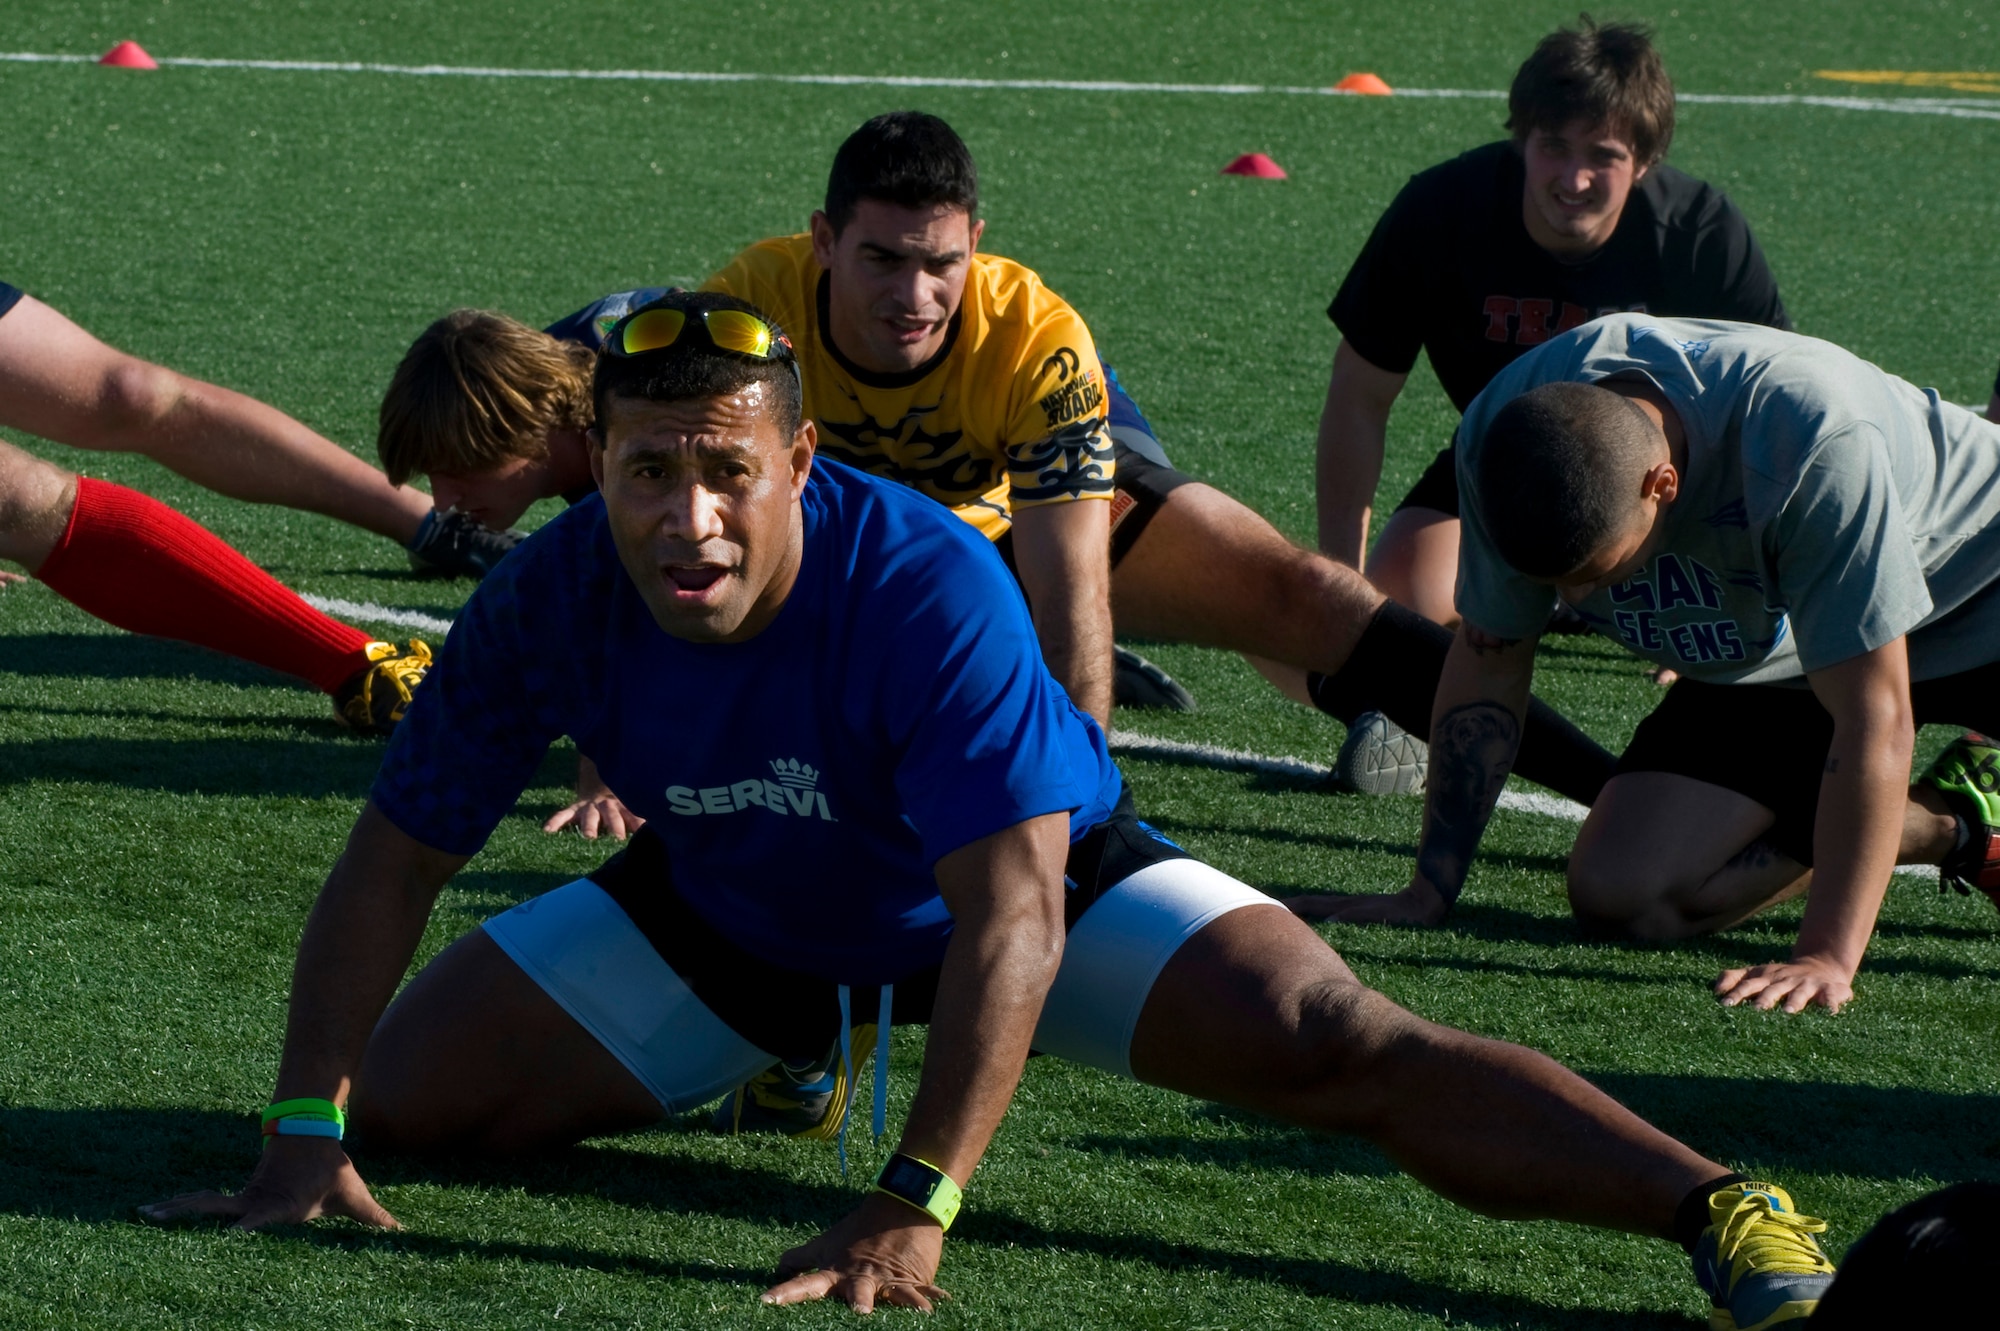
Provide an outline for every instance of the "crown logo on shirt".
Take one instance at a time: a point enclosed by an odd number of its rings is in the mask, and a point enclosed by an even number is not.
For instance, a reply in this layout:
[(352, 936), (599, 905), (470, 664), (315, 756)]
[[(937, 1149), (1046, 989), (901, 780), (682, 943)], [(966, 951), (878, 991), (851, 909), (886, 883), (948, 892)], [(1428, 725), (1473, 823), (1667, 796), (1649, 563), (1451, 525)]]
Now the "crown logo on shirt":
[(804, 764), (795, 758), (781, 760), (770, 760), (769, 765), (781, 784), (794, 789), (811, 790), (815, 788), (820, 772), (809, 764)]

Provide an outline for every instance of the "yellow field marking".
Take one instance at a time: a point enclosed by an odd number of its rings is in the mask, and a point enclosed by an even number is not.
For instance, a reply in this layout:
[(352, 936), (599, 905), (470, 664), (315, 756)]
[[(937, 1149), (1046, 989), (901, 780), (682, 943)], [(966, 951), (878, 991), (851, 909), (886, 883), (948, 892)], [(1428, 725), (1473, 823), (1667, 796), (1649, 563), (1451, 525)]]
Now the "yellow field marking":
[(1879, 85), (1895, 85), (1925, 88), (1945, 88), (1959, 91), (2000, 95), (2000, 72), (1962, 71), (1958, 72), (1880, 70), (1815, 70), (1815, 77), (1826, 80)]

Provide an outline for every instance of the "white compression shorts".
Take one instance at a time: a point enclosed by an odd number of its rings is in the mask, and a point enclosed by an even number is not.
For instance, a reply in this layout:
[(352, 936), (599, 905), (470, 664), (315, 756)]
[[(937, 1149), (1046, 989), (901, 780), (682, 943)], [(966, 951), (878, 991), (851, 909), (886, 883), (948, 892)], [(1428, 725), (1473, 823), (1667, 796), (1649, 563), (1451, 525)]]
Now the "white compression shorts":
[[(607, 892), (590, 879), (577, 879), (484, 922), (485, 931), (543, 990), (632, 1072), (670, 1114), (697, 1108), (772, 1066), (779, 1058), (748, 1041), (699, 999)], [(1131, 1039), (1152, 986), (1179, 946), (1214, 919), (1242, 906), (1278, 906), (1274, 899), (1193, 858), (1176, 858), (1145, 865), (1105, 890), (1077, 919), (1069, 932), (1063, 959), (1045, 1004), (1032, 1044), (1045, 1053), (1128, 1077)]]

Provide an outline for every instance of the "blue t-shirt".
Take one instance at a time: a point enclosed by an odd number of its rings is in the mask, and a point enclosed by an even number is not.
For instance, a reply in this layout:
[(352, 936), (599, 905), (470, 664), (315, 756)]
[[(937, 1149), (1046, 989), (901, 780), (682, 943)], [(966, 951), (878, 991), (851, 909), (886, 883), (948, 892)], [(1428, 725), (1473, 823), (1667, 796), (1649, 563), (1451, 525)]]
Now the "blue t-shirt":
[(803, 495), (804, 552), (799, 577), (785, 605), (757, 638), (738, 644), (687, 643), (660, 630), (617, 558), (601, 497), (578, 504), (540, 529), (479, 585), (390, 744), (371, 799), (393, 823), (420, 842), (452, 854), (474, 854), (530, 781), (550, 741), (566, 733), (667, 846), (677, 889), (704, 918), (742, 947), (777, 964), (849, 984), (887, 983), (941, 960), (952, 925), (931, 870), (944, 854), (1036, 815), (1070, 810), (1072, 840), (1107, 818), (1122, 788), (1101, 732), (1046, 671), (1024, 600), (998, 555), (974, 529), (919, 493), (819, 458)]

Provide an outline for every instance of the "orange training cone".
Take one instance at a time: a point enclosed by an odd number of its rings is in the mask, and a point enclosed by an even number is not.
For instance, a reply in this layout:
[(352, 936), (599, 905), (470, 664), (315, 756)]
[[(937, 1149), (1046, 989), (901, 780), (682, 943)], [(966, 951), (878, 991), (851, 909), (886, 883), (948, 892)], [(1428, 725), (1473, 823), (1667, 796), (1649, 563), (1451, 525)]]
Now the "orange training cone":
[(99, 65), (150, 70), (159, 68), (157, 62), (136, 41), (126, 40), (118, 43), (98, 61)]
[(1366, 95), (1392, 95), (1392, 89), (1383, 79), (1371, 72), (1355, 72), (1344, 77), (1333, 86), (1335, 91)]
[(1287, 173), (1271, 158), (1263, 153), (1249, 153), (1238, 156), (1222, 169), (1220, 173), (1266, 179), (1287, 179)]

